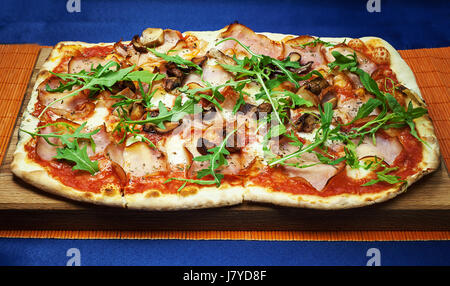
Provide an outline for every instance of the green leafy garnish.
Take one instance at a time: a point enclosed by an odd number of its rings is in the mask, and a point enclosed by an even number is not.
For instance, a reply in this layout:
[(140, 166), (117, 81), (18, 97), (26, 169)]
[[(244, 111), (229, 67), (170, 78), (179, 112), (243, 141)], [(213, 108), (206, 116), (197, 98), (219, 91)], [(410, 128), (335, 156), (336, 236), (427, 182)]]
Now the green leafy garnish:
[(95, 151), (95, 144), (91, 136), (101, 131), (99, 129), (86, 133), (82, 132), (82, 131), (86, 125), (86, 122), (81, 125), (76, 129), (67, 123), (59, 122), (47, 124), (38, 128), (39, 129), (49, 126), (61, 126), (65, 128), (67, 132), (63, 130), (46, 134), (37, 133), (21, 129), (20, 130), (30, 135), (34, 138), (37, 136), (41, 137), (49, 144), (55, 146), (55, 144), (50, 141), (49, 138), (58, 138), (61, 142), (61, 146), (57, 148), (57, 154), (56, 159), (63, 159), (75, 163), (73, 170), (82, 170), (90, 172), (92, 175), (99, 171), (98, 162), (90, 160), (87, 154), (87, 145), (80, 149), (78, 140), (83, 139), (90, 141), (92, 149)]
[(60, 85), (55, 89), (51, 89), (47, 84), (47, 91), (52, 92), (61, 92), (67, 90), (72, 90), (73, 87), (80, 86), (82, 87), (75, 90), (62, 97), (51, 102), (44, 108), (38, 117), (40, 118), (47, 110), (49, 108), (56, 103), (78, 94), (84, 90), (89, 90), (91, 95), (92, 94), (98, 91), (109, 89), (117, 82), (125, 80), (131, 81), (132, 80), (139, 80), (142, 82), (149, 82), (155, 79), (155, 75), (147, 71), (136, 71), (132, 72), (135, 66), (134, 65), (126, 68), (121, 69), (119, 63), (111, 61), (102, 66), (100, 63), (96, 68), (92, 67), (90, 72), (83, 70), (78, 73), (68, 74), (70, 73), (59, 73), (49, 72), (67, 82), (63, 84), (60, 81)]
[(66, 145), (66, 148), (57, 148), (57, 154), (56, 159), (61, 159), (70, 161), (74, 163), (73, 170), (82, 170), (90, 172), (92, 175), (99, 171), (98, 161), (91, 161), (87, 153), (87, 145), (80, 149), (79, 145), (77, 140), (73, 140), (73, 147), (71, 148)]
[(184, 59), (177, 55), (176, 56), (172, 56), (162, 53), (157, 52), (156, 49), (152, 48), (147, 48), (150, 52), (168, 62), (172, 62), (178, 65), (179, 67), (184, 68), (194, 68), (196, 73), (202, 73), (202, 68), (198, 65), (194, 63), (191, 61)]
[[(287, 68), (301, 68), (299, 62), (292, 62), (288, 59), (282, 61), (263, 55), (258, 55), (251, 51), (250, 47), (246, 46), (236, 39), (230, 37), (219, 41), (216, 46), (223, 42), (231, 40), (236, 42), (246, 51), (252, 56), (241, 59), (237, 59), (234, 55), (233, 59), (237, 65), (231, 65), (219, 63), (225, 70), (236, 74), (236, 79), (247, 77), (261, 85), (260, 94), (255, 95), (256, 100), (262, 98), (271, 104), (276, 121), (276, 125), (272, 126), (267, 134), (269, 139), (284, 134), (287, 130), (284, 122), (287, 117), (286, 109), (289, 105), (279, 103), (274, 97), (277, 94), (284, 93), (284, 97), (290, 97), (294, 99), (294, 103), (300, 103), (299, 98), (286, 91), (274, 93), (272, 89), (287, 80), (299, 87), (298, 81), (308, 79), (314, 74), (322, 76), (319, 72), (314, 71), (304, 76), (300, 76)], [(284, 74), (275, 80), (269, 76), (275, 72), (275, 67)], [(271, 120), (271, 116), (267, 116), (267, 121)], [(239, 107), (242, 103), (241, 99), (238, 103)]]
[[(410, 126), (410, 133), (421, 142), (428, 146), (429, 145), (418, 136), (415, 126), (414, 119), (421, 117), (427, 113), (427, 109), (420, 107), (414, 108), (411, 101), (409, 101), (407, 109), (400, 105), (393, 95), (389, 93), (380, 91), (377, 83), (368, 73), (357, 67), (357, 63), (356, 52), (348, 57), (334, 50), (332, 53), (336, 60), (328, 65), (331, 69), (338, 67), (340, 71), (345, 69), (358, 74), (361, 81), (366, 90), (374, 94), (377, 98), (372, 98), (360, 107), (356, 116), (352, 123), (358, 119), (368, 116), (375, 108), (382, 106), (382, 112), (374, 119), (365, 124), (361, 127), (352, 129), (352, 138), (360, 137), (361, 138), (366, 135), (372, 136), (375, 141), (375, 133), (381, 128), (386, 128), (398, 127), (406, 125)], [(388, 108), (393, 112), (388, 114)]]
[(378, 179), (373, 179), (366, 183), (360, 186), (370, 186), (380, 182), (385, 182), (391, 184), (403, 183), (407, 182), (404, 180), (400, 180), (400, 176), (391, 175), (387, 174), (393, 171), (398, 170), (398, 167), (395, 167), (389, 168), (382, 164), (384, 168), (382, 171), (376, 172), (377, 178)]
[(182, 102), (182, 97), (178, 96), (175, 100), (174, 105), (169, 111), (161, 101), (158, 103), (159, 113), (156, 117), (150, 117), (150, 113), (147, 113), (146, 119), (133, 121), (134, 120), (126, 120), (125, 123), (130, 124), (139, 124), (141, 125), (149, 123), (155, 124), (157, 126), (162, 129), (166, 129), (165, 128), (164, 122), (176, 122), (182, 119), (185, 115), (189, 114), (193, 114), (200, 113), (203, 109), (198, 105), (197, 105), (195, 100), (191, 99), (187, 100), (183, 105)]
[(194, 161), (200, 161), (198, 162), (207, 161), (211, 164), (208, 168), (198, 171), (197, 176), (200, 179), (208, 175), (212, 175), (213, 179), (217, 186), (220, 186), (221, 181), (224, 177), (224, 175), (216, 172), (215, 170), (222, 166), (229, 165), (225, 156), (230, 155), (229, 151), (226, 148), (227, 141), (230, 137), (232, 135), (237, 131), (237, 128), (227, 135), (220, 145), (217, 146), (208, 150), (209, 154), (196, 157), (193, 158)]
[(336, 45), (329, 42), (324, 41), (319, 38), (315, 38), (313, 41), (303, 44), (298, 45), (299, 47), (303, 47), (310, 46), (314, 47), (318, 44), (321, 44), (325, 46), (326, 47), (332, 47)]

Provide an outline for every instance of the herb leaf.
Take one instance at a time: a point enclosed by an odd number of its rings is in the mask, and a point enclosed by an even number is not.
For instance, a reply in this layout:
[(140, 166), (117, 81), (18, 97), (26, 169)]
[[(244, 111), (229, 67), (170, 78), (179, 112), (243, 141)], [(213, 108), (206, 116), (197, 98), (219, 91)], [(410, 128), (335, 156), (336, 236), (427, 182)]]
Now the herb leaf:
[(87, 153), (87, 145), (80, 149), (79, 145), (77, 140), (73, 140), (73, 147), (66, 146), (65, 148), (57, 148), (57, 154), (56, 159), (62, 159), (70, 161), (75, 163), (72, 169), (75, 170), (82, 170), (90, 172), (92, 175), (99, 171), (98, 161), (91, 161)]

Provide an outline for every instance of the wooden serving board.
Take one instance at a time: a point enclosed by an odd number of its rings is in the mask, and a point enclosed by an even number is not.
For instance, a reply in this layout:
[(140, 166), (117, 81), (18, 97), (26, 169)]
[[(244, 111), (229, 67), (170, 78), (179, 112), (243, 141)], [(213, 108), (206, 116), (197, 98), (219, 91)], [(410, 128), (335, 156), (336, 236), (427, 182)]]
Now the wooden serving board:
[(347, 210), (327, 211), (281, 207), (271, 205), (246, 203), (238, 206), (198, 210), (167, 212), (157, 212), (139, 211), (92, 205), (73, 201), (43, 192), (14, 176), (9, 169), (17, 142), (18, 128), (23, 111), (27, 104), (38, 72), (50, 52), (51, 48), (43, 48), (37, 60), (17, 122), (5, 157), (0, 168), (0, 229), (78, 230), (450, 230), (450, 179), (443, 163), (436, 172), (427, 176), (409, 188), (407, 192), (389, 201), (371, 206)]

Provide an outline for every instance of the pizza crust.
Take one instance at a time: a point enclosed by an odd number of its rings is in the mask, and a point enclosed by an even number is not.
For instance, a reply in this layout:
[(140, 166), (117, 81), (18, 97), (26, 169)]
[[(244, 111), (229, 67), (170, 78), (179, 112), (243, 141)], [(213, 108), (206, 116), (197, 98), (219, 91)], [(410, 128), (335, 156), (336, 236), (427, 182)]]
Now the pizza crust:
[(125, 194), (125, 198), (127, 203), (127, 207), (131, 209), (154, 210), (162, 211), (173, 210), (198, 209), (205, 208), (229, 206), (243, 203), (243, 198), (244, 188), (240, 186), (232, 186), (224, 184), (218, 188), (214, 187), (194, 188), (190, 189), (186, 186), (180, 193), (174, 194), (162, 194), (157, 190), (147, 190), (141, 193), (131, 194)]
[[(13, 173), (27, 182), (45, 191), (75, 200), (105, 205), (150, 210), (171, 210), (192, 209), (225, 206), (239, 204), (245, 201), (269, 203), (284, 206), (323, 209), (342, 209), (360, 207), (386, 201), (406, 191), (408, 187), (425, 175), (437, 169), (439, 165), (439, 147), (432, 123), (428, 115), (415, 120), (418, 133), (422, 139), (430, 145), (423, 148), (423, 161), (419, 164), (420, 170), (415, 174), (407, 178), (407, 183), (378, 193), (357, 195), (347, 194), (325, 197), (309, 195), (297, 195), (273, 191), (268, 188), (261, 187), (249, 184), (244, 187), (239, 187), (223, 184), (220, 188), (210, 187), (197, 188), (193, 193), (163, 194), (156, 190), (147, 190), (141, 193), (133, 194), (121, 194), (120, 190), (106, 191), (97, 194), (80, 191), (65, 185), (50, 176), (43, 167), (27, 158), (27, 154), (24, 147), (31, 137), (26, 133), (19, 131), (19, 140), (11, 167)], [(61, 57), (60, 51), (64, 46), (77, 45), (86, 47), (111, 45), (114, 43), (105, 43), (91, 44), (82, 42), (70, 41), (57, 44), (44, 64), (38, 76), (28, 105), (21, 122), (21, 129), (32, 130), (36, 128), (38, 123), (37, 118), (31, 116), (37, 99), (37, 87), (46, 77), (46, 71), (52, 70), (60, 63)], [(391, 68), (396, 74), (399, 81), (412, 91), (409, 95), (415, 106), (424, 104), (413, 73), (401, 56), (390, 44), (380, 38), (372, 37), (360, 38), (365, 42), (370, 41), (384, 47), (389, 51), (391, 58)], [(205, 32), (187, 32), (200, 38), (207, 39), (216, 36), (226, 28), (217, 31)], [(281, 40), (292, 35), (269, 33), (261, 33), (274, 40)], [(338, 43), (351, 38), (320, 38), (325, 41)]]

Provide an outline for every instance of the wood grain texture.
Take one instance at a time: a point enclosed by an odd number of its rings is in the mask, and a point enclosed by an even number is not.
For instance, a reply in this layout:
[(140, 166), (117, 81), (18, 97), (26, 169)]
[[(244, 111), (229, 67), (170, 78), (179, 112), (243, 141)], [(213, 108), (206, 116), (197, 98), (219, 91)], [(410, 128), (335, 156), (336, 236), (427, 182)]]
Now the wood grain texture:
[(409, 188), (407, 192), (389, 201), (368, 207), (347, 210), (325, 211), (279, 207), (270, 205), (246, 203), (238, 206), (209, 209), (172, 212), (154, 212), (119, 209), (76, 202), (43, 192), (15, 177), (10, 171), (10, 165), (17, 142), (17, 131), (22, 113), (28, 102), (39, 68), (48, 56), (50, 49), (43, 48), (38, 58), (13, 134), (3, 162), (0, 168), (0, 229), (77, 230), (450, 230), (450, 178), (446, 171), (444, 164), (435, 172), (425, 177)]

